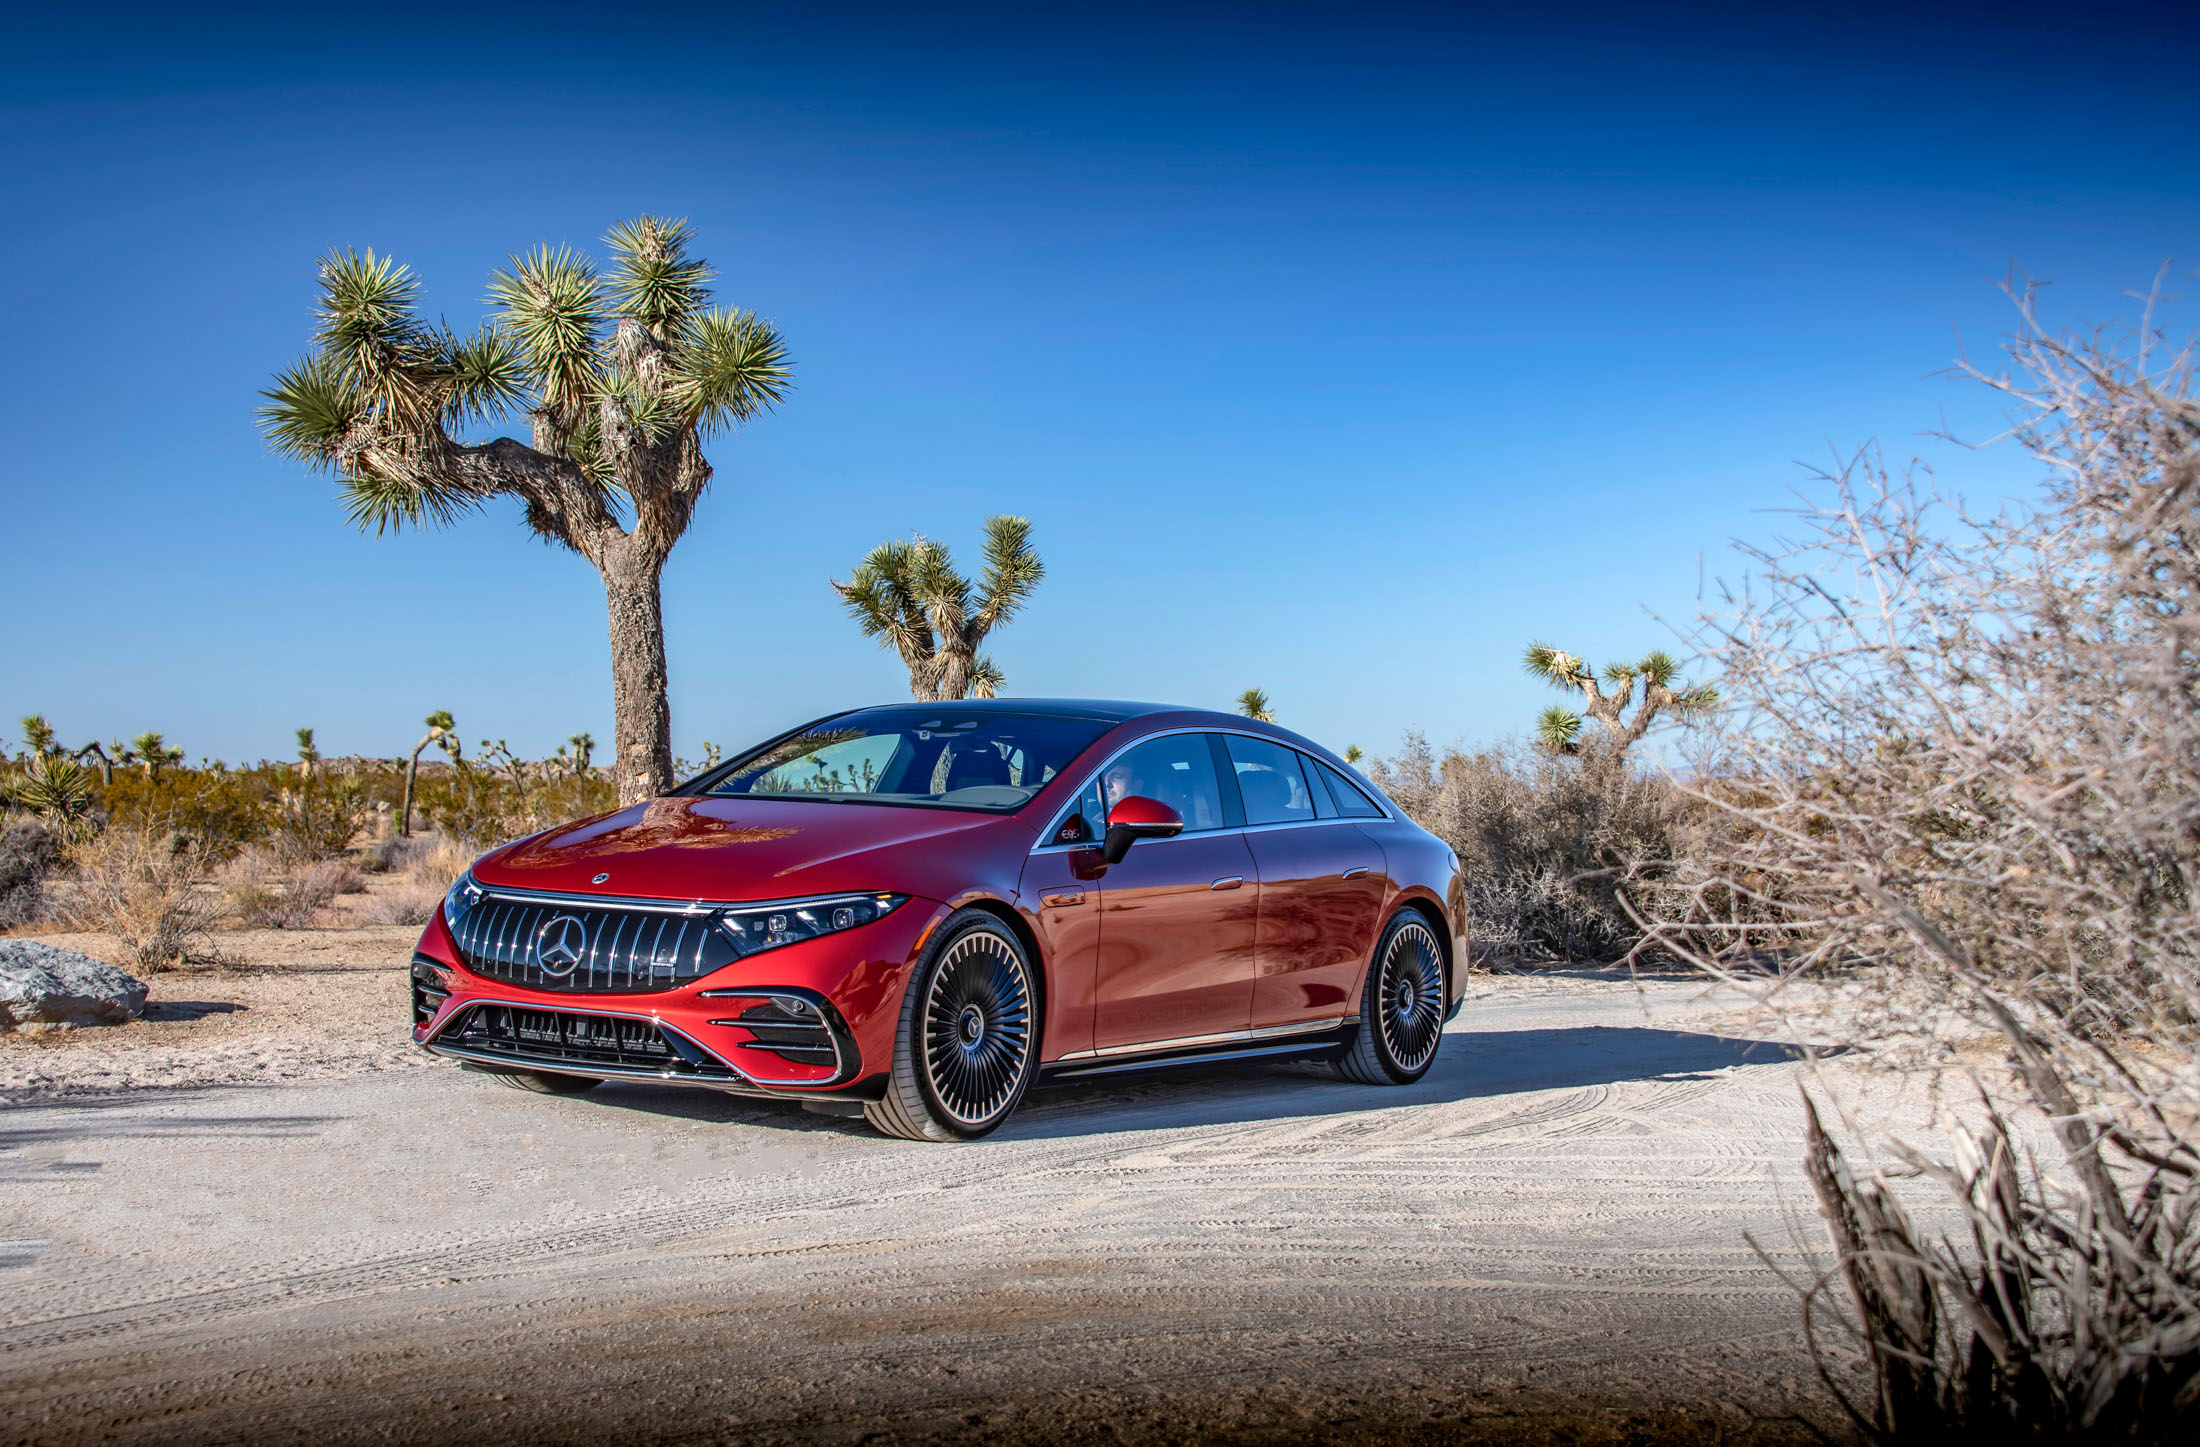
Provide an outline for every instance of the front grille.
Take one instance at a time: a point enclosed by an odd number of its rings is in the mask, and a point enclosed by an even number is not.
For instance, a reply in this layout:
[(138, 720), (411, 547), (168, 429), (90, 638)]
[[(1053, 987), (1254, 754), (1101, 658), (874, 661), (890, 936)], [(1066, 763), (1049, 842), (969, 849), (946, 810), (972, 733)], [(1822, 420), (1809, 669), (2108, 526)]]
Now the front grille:
[(720, 968), (737, 958), (735, 948), (707, 914), (652, 911), (616, 907), (585, 907), (491, 894), (463, 917), (453, 935), (464, 964), (476, 974), (529, 989), (556, 992), (647, 992), (673, 989)]
[(522, 1065), (578, 1065), (729, 1080), (743, 1078), (686, 1041), (669, 1036), (652, 1021), (482, 1003), (470, 1009), (454, 1028), (446, 1030), (434, 1043), (505, 1058)]

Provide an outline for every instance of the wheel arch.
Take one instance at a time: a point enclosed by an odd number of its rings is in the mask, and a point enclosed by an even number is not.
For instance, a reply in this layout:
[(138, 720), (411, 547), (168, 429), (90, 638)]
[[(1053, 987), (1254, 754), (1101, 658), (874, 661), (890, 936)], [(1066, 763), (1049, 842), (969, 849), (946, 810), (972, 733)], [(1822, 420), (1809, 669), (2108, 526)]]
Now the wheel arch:
[(1033, 967), (1033, 983), (1037, 998), (1033, 1012), (1034, 1036), (1034, 1058), (1043, 1059), (1047, 1006), (1051, 995), (1046, 957), (1030, 924), (1012, 904), (991, 895), (975, 895), (958, 900), (954, 906), (955, 911), (970, 909), (991, 915), (1007, 928), (1022, 946)]
[[(1451, 925), (1440, 902), (1428, 895), (1415, 891), (1402, 894), (1394, 900), (1392, 909), (1377, 932), (1375, 944), (1379, 947), (1383, 934), (1400, 914), (1409, 911), (1418, 913), (1426, 920), (1435, 936), (1444, 971), (1444, 995), (1448, 1002), (1452, 997), (1452, 989), (1456, 982), (1456, 966)], [(1372, 948), (1368, 968), (1373, 968)]]

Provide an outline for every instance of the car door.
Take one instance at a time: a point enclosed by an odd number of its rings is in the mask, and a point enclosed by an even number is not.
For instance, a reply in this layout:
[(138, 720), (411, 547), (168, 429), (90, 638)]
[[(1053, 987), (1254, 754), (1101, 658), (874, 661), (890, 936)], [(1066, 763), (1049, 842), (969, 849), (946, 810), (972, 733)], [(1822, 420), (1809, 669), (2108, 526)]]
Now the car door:
[(1256, 934), (1252, 1026), (1268, 1028), (1335, 1019), (1359, 1013), (1358, 991), (1389, 885), (1381, 846), (1342, 815), (1315, 761), (1271, 740), (1232, 734), (1222, 736), (1247, 823), (1245, 837), (1259, 874), (1261, 890)]
[(1121, 861), (1105, 868), (1097, 881), (1100, 912), (1093, 1042), (1099, 1051), (1243, 1032), (1251, 1017), (1259, 891), (1253, 860), (1221, 787), (1212, 734), (1184, 733), (1157, 736), (1135, 745), (1103, 767), (1099, 782), (1107, 806), (1135, 793), (1155, 798), (1175, 809), (1185, 823), (1178, 837), (1134, 843)]

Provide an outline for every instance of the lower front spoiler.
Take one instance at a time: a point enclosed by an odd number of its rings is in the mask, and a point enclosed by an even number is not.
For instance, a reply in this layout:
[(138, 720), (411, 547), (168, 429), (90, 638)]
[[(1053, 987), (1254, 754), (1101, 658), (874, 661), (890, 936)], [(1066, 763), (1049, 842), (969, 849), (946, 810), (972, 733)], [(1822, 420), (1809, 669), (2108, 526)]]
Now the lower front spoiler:
[(796, 1102), (818, 1100), (875, 1101), (884, 1097), (884, 1078), (857, 1081), (843, 1087), (824, 1089), (793, 1089), (766, 1087), (744, 1079), (713, 1078), (674, 1072), (481, 1051), (429, 1041), (419, 1048), (489, 1073), (539, 1072), (603, 1080), (706, 1089), (740, 1096)]

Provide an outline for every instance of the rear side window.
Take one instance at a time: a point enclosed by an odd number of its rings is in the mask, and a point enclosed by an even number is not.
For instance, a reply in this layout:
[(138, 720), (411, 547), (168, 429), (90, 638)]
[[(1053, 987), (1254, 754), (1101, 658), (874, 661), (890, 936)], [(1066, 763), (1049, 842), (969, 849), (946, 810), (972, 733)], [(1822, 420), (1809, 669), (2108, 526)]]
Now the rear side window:
[(1296, 752), (1265, 740), (1234, 734), (1223, 735), (1243, 801), (1247, 825), (1311, 822), (1317, 816), (1313, 800)]
[(1387, 818), (1386, 812), (1373, 802), (1363, 788), (1332, 767), (1309, 760), (1309, 764), (1319, 769), (1327, 781), (1341, 815), (1350, 818)]

